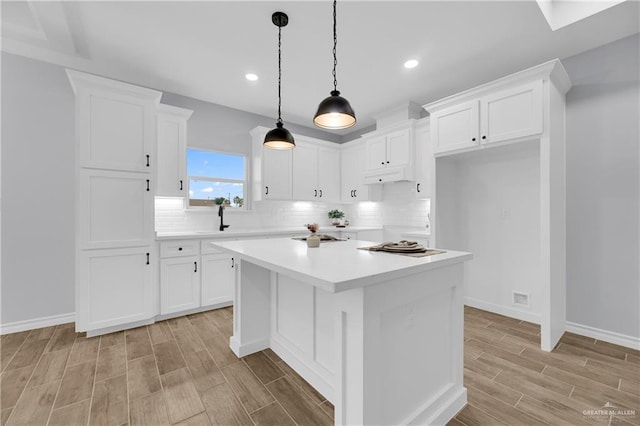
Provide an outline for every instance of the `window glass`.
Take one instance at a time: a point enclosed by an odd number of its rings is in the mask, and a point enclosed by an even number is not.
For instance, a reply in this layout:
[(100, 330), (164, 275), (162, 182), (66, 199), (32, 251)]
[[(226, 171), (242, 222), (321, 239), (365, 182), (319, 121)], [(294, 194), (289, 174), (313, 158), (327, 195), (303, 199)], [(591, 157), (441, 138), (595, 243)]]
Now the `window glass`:
[(192, 148), (187, 148), (187, 172), (189, 179), (189, 206), (213, 206), (223, 204), (227, 207), (234, 208), (245, 208), (246, 190), (246, 158), (241, 155), (216, 152)]

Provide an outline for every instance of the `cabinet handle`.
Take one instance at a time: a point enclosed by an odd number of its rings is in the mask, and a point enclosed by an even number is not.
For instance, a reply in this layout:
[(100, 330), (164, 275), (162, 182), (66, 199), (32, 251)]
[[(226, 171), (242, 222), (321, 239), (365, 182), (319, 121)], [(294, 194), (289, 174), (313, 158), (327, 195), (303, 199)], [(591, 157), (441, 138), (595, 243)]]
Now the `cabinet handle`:
[(485, 140), (486, 138), (486, 136), (482, 136), (482, 139)]
[(182, 251), (183, 249), (184, 248), (180, 247), (179, 246), (178, 251)]
[(198, 261), (194, 262), (194, 273), (198, 272), (197, 271), (197, 262)]
[(476, 139), (475, 137), (471, 139), (473, 140), (471, 141), (474, 141), (475, 143)]
[(146, 155), (146, 167), (150, 167), (150, 155)]
[(146, 264), (149, 265), (150, 263), (150, 253), (146, 253)]
[(420, 187), (420, 183), (417, 183), (416, 185), (416, 189), (419, 194), (421, 192)]
[(353, 190), (354, 196), (355, 197), (357, 197), (357, 190)]
[(351, 190), (350, 195), (352, 197), (354, 197), (354, 194), (355, 190)]
[(231, 259), (231, 267), (234, 268), (235, 266), (235, 261), (233, 257)]
[(180, 180), (180, 191), (184, 190), (183, 189), (183, 180)]
[(323, 195), (323, 191), (321, 190), (319, 190), (319, 196), (321, 199)]
[(268, 195), (269, 191), (269, 187), (267, 186), (265, 186), (266, 191), (265, 194), (266, 195)]
[(316, 190), (314, 190), (314, 197), (317, 197), (318, 195), (318, 191)]
[(148, 178), (146, 181), (146, 191), (150, 191), (150, 181)]

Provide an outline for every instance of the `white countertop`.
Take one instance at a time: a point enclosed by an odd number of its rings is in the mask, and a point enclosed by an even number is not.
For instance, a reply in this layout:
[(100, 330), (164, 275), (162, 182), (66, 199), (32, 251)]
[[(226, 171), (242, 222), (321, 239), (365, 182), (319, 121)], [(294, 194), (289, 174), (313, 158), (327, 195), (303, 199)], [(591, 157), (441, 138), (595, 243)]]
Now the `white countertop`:
[[(267, 228), (248, 229), (230, 228), (224, 231), (191, 231), (159, 232), (156, 233), (156, 240), (184, 239), (201, 238), (208, 238), (223, 239), (272, 235), (292, 235), (297, 234), (302, 235), (306, 235), (310, 232), (303, 226), (297, 227)], [(334, 232), (338, 231), (353, 232), (373, 230), (382, 230), (382, 227), (365, 227), (349, 226), (342, 228), (337, 228), (333, 226), (326, 226), (320, 228), (318, 232), (323, 233)]]
[(317, 248), (308, 248), (306, 242), (287, 238), (276, 238), (276, 239), (231, 241), (210, 243), (216, 248), (229, 253), (238, 258), (309, 283), (331, 292), (338, 292), (374, 284), (460, 262), (472, 259), (471, 253), (449, 251), (441, 254), (418, 258), (389, 253), (364, 251), (356, 248), (374, 245), (380, 242), (351, 240), (335, 242), (324, 242)]

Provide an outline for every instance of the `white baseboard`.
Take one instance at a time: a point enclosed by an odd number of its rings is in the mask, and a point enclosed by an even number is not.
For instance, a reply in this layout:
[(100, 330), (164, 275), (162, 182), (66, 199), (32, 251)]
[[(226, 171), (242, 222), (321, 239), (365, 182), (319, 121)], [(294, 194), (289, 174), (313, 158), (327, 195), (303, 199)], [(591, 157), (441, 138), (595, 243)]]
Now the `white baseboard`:
[(536, 324), (540, 324), (540, 315), (535, 313), (523, 311), (518, 309), (508, 307), (476, 299), (465, 297), (464, 300), (464, 304), (479, 309), (484, 310), (517, 319), (522, 320)]
[(71, 322), (75, 322), (75, 313), (69, 313), (58, 315), (14, 322), (0, 325), (0, 335), (2, 335), (47, 327)]
[(640, 338), (626, 335), (593, 327), (566, 321), (566, 331), (603, 341), (637, 350), (640, 350)]

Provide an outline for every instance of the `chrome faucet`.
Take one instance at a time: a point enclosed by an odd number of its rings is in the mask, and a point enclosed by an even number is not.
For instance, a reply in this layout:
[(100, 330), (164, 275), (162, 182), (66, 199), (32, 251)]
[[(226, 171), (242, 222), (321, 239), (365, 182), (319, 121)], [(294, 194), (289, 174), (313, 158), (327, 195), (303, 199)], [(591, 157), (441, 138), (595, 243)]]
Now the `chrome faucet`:
[(220, 231), (224, 231), (224, 229), (229, 227), (229, 225), (224, 225), (223, 222), (224, 211), (224, 207), (222, 204), (219, 206), (218, 215), (220, 218), (220, 224), (219, 229)]

